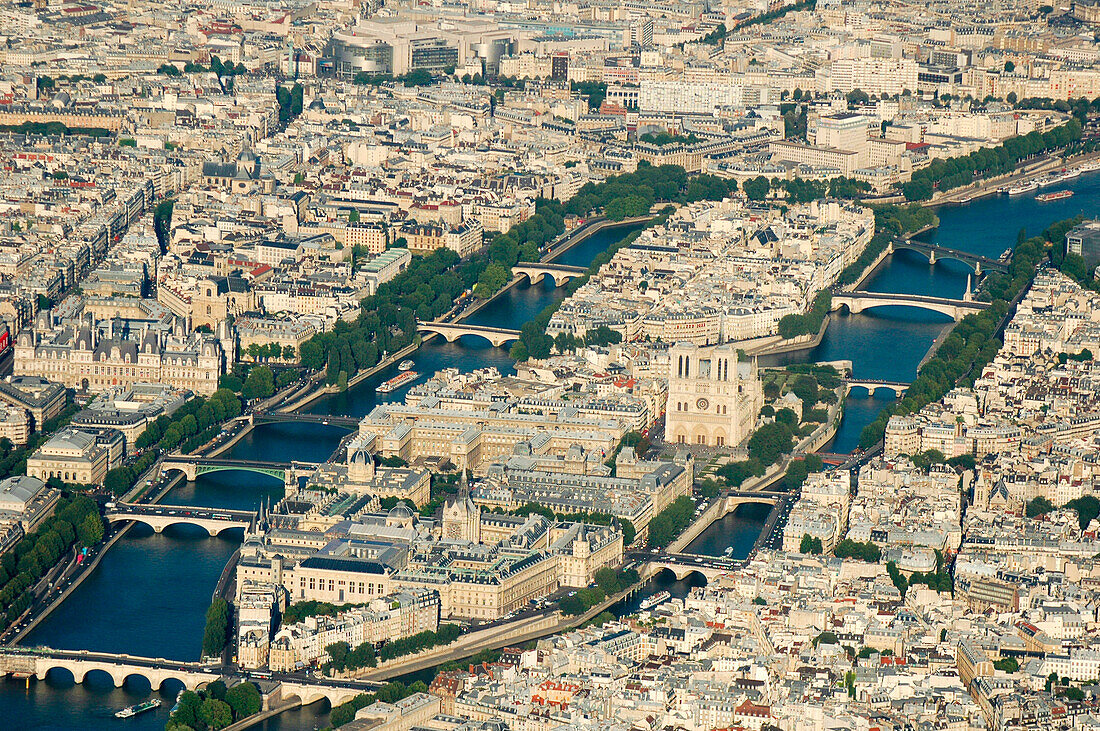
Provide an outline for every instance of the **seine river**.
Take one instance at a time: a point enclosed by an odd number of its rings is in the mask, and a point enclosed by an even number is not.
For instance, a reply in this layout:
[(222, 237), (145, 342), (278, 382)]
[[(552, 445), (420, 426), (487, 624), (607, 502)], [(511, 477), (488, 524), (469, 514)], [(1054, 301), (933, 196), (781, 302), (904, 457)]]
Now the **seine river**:
[[(240, 542), (240, 531), (229, 531), (216, 538), (182, 525), (157, 534), (139, 524), (114, 546), (97, 569), (23, 644), (117, 652), (184, 660), (198, 660), (205, 610), (223, 566)], [(949, 321), (946, 317), (910, 308), (886, 307), (858, 315), (834, 315), (821, 344), (788, 359), (802, 361), (851, 360), (856, 377), (911, 382), (921, 359)], [(136, 676), (117, 690), (105, 674), (92, 673), (78, 686), (66, 672), (54, 671), (45, 682), (0, 680), (0, 710), (13, 727), (29, 729), (116, 728), (121, 722), (113, 718), (114, 711), (150, 696), (149, 685)], [(996, 258), (1014, 243), (1021, 227), (1035, 235), (1052, 222), (1095, 209), (1100, 196), (1100, 175), (1085, 174), (1065, 187), (1075, 190), (1075, 197), (1043, 204), (1032, 198), (997, 196), (937, 211), (942, 224), (925, 239), (945, 246)], [(961, 297), (971, 270), (961, 263), (942, 259), (933, 267), (919, 254), (903, 251), (888, 258), (864, 287), (875, 291)], [(242, 458), (319, 461), (328, 457), (346, 431), (341, 428), (299, 424), (262, 425), (233, 447), (228, 456)], [(283, 496), (280, 482), (250, 473), (218, 473), (181, 486), (165, 497), (167, 503), (248, 509)], [(449, 344), (436, 337), (411, 356), (417, 371), (427, 374), (449, 366), (467, 370), (491, 365), (508, 374), (514, 368), (505, 348), (493, 348), (480, 338), (464, 338)], [(471, 323), (518, 328), (563, 293), (545, 283), (517, 286), (477, 313)], [(767, 515), (758, 506), (746, 506), (703, 532), (691, 550), (716, 555), (732, 545), (734, 557), (747, 555)], [(363, 416), (382, 400), (402, 399), (403, 391), (377, 395), (374, 387), (397, 372), (395, 367), (346, 392), (321, 399), (310, 407), (311, 412)], [(860, 431), (888, 401), (856, 392), (850, 396), (838, 434), (825, 451), (849, 452), (857, 445)], [(635, 228), (603, 230), (562, 255), (558, 262), (586, 267), (596, 255)], [(327, 703), (283, 714), (261, 726), (266, 729), (313, 729), (327, 724)], [(170, 682), (159, 692), (163, 707), (124, 722), (129, 730), (162, 729), (179, 686)], [(659, 576), (652, 587), (682, 596), (691, 588), (692, 580), (677, 582)]]

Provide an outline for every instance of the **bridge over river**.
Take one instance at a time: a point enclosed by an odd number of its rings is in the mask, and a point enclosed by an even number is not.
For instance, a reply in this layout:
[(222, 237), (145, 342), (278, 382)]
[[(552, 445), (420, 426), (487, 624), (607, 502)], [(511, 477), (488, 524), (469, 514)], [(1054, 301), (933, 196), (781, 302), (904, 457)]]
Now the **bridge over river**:
[(305, 706), (326, 698), (334, 706), (352, 699), (358, 694), (379, 689), (380, 684), (372, 681), (319, 678), (299, 673), (251, 675), (247, 672), (227, 671), (220, 666), (199, 662), (144, 657), (125, 654), (92, 652), (84, 650), (58, 650), (42, 647), (0, 650), (0, 677), (7, 675), (45, 680), (50, 671), (61, 670), (69, 672), (77, 683), (82, 683), (90, 673), (101, 672), (110, 677), (116, 687), (122, 687), (130, 677), (145, 678), (153, 690), (160, 690), (166, 681), (178, 681), (188, 690), (196, 690), (218, 679), (233, 680), (257, 679), (272, 688), (270, 695), (280, 695), (282, 699), (297, 698)]
[(200, 475), (232, 470), (246, 471), (264, 475), (283, 481), (287, 485), (292, 485), (299, 477), (311, 475), (317, 468), (319, 464), (300, 461), (287, 462), (217, 458), (187, 455), (171, 455), (162, 460), (161, 466), (164, 471), (176, 470), (182, 472), (190, 482)]
[(110, 522), (134, 521), (149, 525), (156, 533), (160, 533), (168, 526), (180, 524), (196, 525), (207, 530), (212, 537), (224, 530), (236, 528), (249, 529), (257, 518), (256, 512), (247, 511), (153, 504), (109, 503), (105, 513), (106, 519)]

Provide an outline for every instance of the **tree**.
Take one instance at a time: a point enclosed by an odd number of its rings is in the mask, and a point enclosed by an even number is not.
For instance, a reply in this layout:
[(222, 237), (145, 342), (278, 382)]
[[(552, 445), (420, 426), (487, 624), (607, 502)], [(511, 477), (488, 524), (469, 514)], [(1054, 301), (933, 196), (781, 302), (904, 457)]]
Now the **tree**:
[(1013, 73), (1015, 69), (1015, 65), (1013, 61), (1010, 60), (1005, 62), (1004, 69), (1005, 73), (1009, 74)]
[(800, 553), (819, 555), (823, 553), (823, 544), (820, 538), (813, 537), (808, 533), (804, 533), (801, 540), (799, 549)]
[(227, 602), (221, 597), (214, 599), (206, 613), (206, 624), (204, 633), (202, 650), (204, 656), (220, 656), (224, 649), (227, 641), (227, 634), (229, 623), (229, 610)]
[(220, 679), (211, 682), (207, 687), (205, 693), (209, 697), (219, 700), (224, 700), (227, 692), (227, 687), (224, 681)]
[(104, 532), (103, 522), (97, 511), (94, 513), (90, 513), (82, 520), (77, 529), (78, 538), (83, 546), (90, 547), (96, 544), (102, 539)]
[(266, 366), (258, 366), (251, 369), (243, 385), (241, 393), (244, 398), (248, 399), (269, 397), (273, 394), (275, 389), (273, 373), (270, 367)]
[(229, 689), (223, 698), (232, 710), (235, 719), (240, 719), (258, 713), (262, 708), (262, 697), (257, 687), (252, 682), (242, 682)]
[(770, 182), (765, 176), (759, 176), (745, 181), (742, 185), (742, 189), (749, 200), (758, 201), (764, 201), (770, 190)]
[(1038, 496), (1027, 503), (1025, 510), (1027, 518), (1035, 518), (1053, 511), (1055, 507), (1048, 499), (1042, 496)]
[(219, 730), (224, 728), (233, 722), (232, 709), (226, 702), (212, 698), (208, 698), (202, 702), (199, 713), (199, 718), (204, 722), (212, 729)]

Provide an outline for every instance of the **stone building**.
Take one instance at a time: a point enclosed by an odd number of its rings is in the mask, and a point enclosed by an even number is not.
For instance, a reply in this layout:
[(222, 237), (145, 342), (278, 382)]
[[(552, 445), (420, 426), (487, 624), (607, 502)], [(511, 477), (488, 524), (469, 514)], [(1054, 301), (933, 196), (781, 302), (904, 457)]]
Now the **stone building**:
[(108, 387), (138, 383), (161, 383), (207, 396), (217, 390), (218, 378), (225, 370), (225, 356), (221, 341), (212, 335), (189, 331), (183, 318), (174, 317), (168, 323), (114, 319), (96, 322), (88, 312), (74, 321), (55, 323), (48, 312), (41, 312), (33, 330), (22, 331), (17, 339), (13, 367), (15, 376), (38, 376), (84, 392), (96, 393)]
[(729, 345), (703, 347), (680, 343), (670, 348), (669, 385), (666, 409), (666, 440), (670, 442), (711, 446), (736, 446), (751, 434), (756, 417), (763, 405), (763, 390), (755, 362), (739, 363), (736, 347)]
[(27, 460), (27, 474), (43, 481), (55, 477), (66, 483), (81, 484), (101, 484), (109, 468), (109, 450), (98, 443), (95, 435), (71, 428), (66, 428), (56, 433)]

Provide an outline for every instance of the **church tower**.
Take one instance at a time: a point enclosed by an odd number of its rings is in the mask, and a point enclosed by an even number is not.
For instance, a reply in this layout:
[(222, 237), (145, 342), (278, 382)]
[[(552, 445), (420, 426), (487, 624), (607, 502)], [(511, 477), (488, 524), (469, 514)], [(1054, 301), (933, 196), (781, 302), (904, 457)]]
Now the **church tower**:
[(442, 509), (442, 527), (443, 539), (448, 541), (481, 543), (481, 524), (480, 509), (472, 500), (469, 495), (465, 472), (463, 472), (461, 485), (458, 494), (447, 499)]
[(755, 360), (747, 363), (739, 361), (736, 348), (731, 345), (702, 347), (680, 342), (670, 348), (668, 399), (666, 405), (666, 440), (670, 442), (711, 446), (735, 446), (750, 435), (763, 402), (763, 391)]

